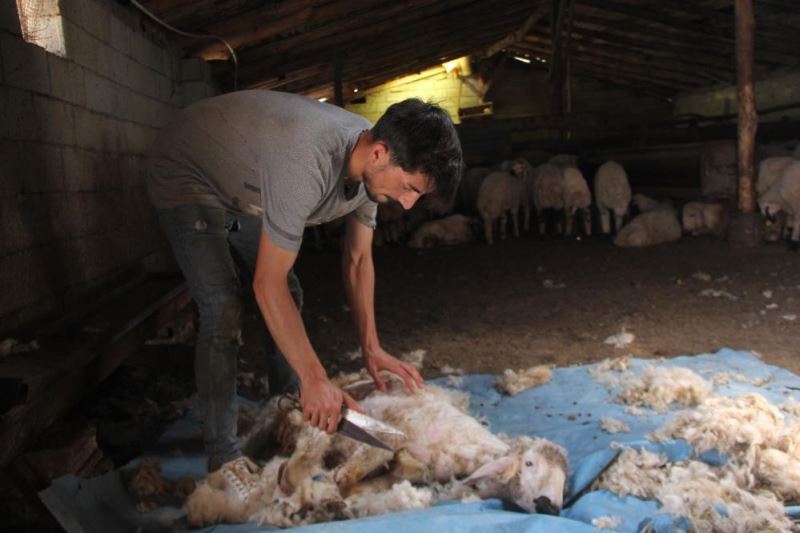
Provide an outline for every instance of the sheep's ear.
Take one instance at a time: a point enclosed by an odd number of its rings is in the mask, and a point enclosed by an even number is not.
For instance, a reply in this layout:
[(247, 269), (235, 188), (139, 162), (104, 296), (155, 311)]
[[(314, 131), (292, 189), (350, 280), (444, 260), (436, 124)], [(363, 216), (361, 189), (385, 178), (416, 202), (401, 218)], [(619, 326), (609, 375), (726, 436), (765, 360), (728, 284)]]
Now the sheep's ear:
[(518, 468), (518, 460), (514, 457), (506, 456), (486, 464), (480, 467), (467, 478), (463, 483), (467, 485), (473, 485), (482, 480), (489, 478), (495, 478), (504, 483), (508, 482), (517, 472)]

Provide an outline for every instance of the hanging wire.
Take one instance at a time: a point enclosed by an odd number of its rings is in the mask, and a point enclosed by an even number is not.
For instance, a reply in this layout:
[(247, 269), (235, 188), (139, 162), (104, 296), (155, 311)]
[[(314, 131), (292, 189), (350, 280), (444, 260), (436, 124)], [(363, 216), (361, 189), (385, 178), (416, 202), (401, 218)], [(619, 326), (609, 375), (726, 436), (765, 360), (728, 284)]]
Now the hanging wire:
[(222, 37), (211, 34), (196, 34), (183, 31), (174, 27), (160, 19), (158, 17), (143, 6), (136, 0), (130, 0), (131, 3), (144, 14), (168, 30), (180, 35), (192, 38), (205, 39), (211, 39), (219, 41), (226, 47), (230, 54), (234, 67), (233, 84), (234, 90), (237, 90), (238, 80), (238, 59), (235, 51), (231, 45)]

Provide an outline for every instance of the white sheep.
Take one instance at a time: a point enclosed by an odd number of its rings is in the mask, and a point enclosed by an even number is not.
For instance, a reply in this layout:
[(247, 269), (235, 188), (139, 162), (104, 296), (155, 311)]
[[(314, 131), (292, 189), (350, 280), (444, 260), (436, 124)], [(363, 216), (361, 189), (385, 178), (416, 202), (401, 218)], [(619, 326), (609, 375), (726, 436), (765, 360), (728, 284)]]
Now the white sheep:
[(695, 235), (709, 234), (722, 235), (727, 229), (729, 218), (729, 214), (727, 206), (721, 203), (715, 202), (690, 202), (684, 205), (682, 213), (682, 219), (683, 231)]
[(631, 203), (636, 209), (640, 213), (642, 213), (656, 209), (665, 206), (661, 202), (645, 195), (640, 193), (635, 193), (637, 194), (633, 194)]
[[(794, 157), (780, 156), (763, 159), (759, 165), (755, 190), (759, 197), (767, 192), (774, 184), (787, 167), (798, 159)], [(769, 241), (776, 241), (783, 237), (789, 238), (793, 221), (784, 210), (772, 220), (768, 220), (765, 227), (765, 239)]]
[(580, 216), (584, 232), (587, 236), (591, 235), (591, 210), (592, 198), (591, 193), (584, 177), (580, 170), (576, 167), (572, 166), (568, 166), (563, 169), (563, 191), (566, 226), (565, 231), (566, 235), (571, 235), (574, 222), (577, 217)]
[(523, 230), (527, 232), (530, 228), (530, 214), (533, 203), (533, 194), (536, 178), (536, 172), (533, 166), (526, 159), (518, 158), (514, 163), (510, 170), (522, 181), (522, 190), (520, 200), (520, 205), (523, 211)]
[(506, 234), (507, 215), (510, 211), (514, 236), (519, 237), (518, 217), (523, 187), (522, 182), (519, 178), (505, 171), (492, 171), (480, 185), (477, 200), (477, 208), (484, 225), (485, 238), (488, 244), (493, 244), (493, 223), (499, 219), (500, 235), (504, 240)]
[[(511, 445), (498, 438), (466, 411), (468, 399), (465, 394), (428, 385), (414, 395), (407, 395), (399, 385), (388, 392), (375, 392), (360, 402), (368, 414), (402, 431), (406, 437), (382, 436), (398, 452), (394, 454), (336, 435), (329, 438), (326, 462), (332, 462), (331, 457), (341, 458), (330, 474), (345, 495), (363, 493), (362, 482), (369, 487), (389, 488), (402, 479), (418, 483), (437, 481), (441, 483), (466, 476), (465, 484), (477, 485), (482, 496), (507, 498), (528, 511), (557, 513), (562, 505), (568, 467), (565, 450), (550, 442), (540, 439), (519, 438)], [(320, 433), (316, 429), (303, 424), (298, 442), (308, 433)], [(384, 469), (389, 464), (389, 473), (375, 478), (374, 474)]]
[(465, 243), (473, 241), (475, 236), (474, 232), (475, 220), (464, 215), (459, 214), (455, 214), (444, 218), (423, 223), (414, 233), (412, 237), (408, 242), (408, 246), (414, 248), (430, 248), (438, 246), (444, 246)]
[[(536, 167), (533, 182), (533, 188), (532, 199), (537, 215), (537, 219), (539, 227), (539, 233), (542, 235), (546, 233), (546, 222), (545, 215), (554, 211), (560, 211), (564, 209), (564, 180), (560, 167), (550, 163), (546, 163)], [(557, 217), (556, 232), (562, 234), (561, 217)]]
[(796, 161), (796, 158), (782, 156), (780, 157), (770, 157), (762, 160), (758, 166), (755, 188), (756, 194), (759, 196), (767, 192), (789, 165)]
[(758, 204), (763, 214), (769, 219), (781, 212), (786, 212), (787, 221), (791, 227), (791, 241), (795, 243), (800, 242), (800, 160), (789, 165), (770, 188), (758, 198)]
[(473, 167), (466, 170), (460, 183), (457, 195), (456, 204), (458, 211), (470, 215), (478, 214), (477, 209), (477, 199), (481, 184), (492, 171), (489, 167)]
[(677, 216), (672, 209), (657, 209), (639, 215), (621, 229), (614, 240), (615, 245), (623, 247), (639, 247), (679, 240), (681, 236), (681, 226)]
[(628, 212), (631, 199), (631, 190), (628, 177), (623, 166), (614, 161), (607, 161), (598, 168), (594, 178), (594, 187), (595, 201), (599, 212), (601, 224), (601, 231), (605, 234), (611, 233), (611, 222), (610, 217), (613, 212), (615, 232), (619, 232), (622, 226), (624, 218)]

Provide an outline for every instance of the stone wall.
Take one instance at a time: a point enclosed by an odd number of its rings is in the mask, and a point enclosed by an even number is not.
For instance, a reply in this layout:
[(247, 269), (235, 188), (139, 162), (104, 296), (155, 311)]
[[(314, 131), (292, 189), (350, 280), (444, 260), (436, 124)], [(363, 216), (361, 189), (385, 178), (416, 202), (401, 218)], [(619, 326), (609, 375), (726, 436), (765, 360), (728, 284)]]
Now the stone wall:
[(63, 57), (23, 40), (15, 1), (0, 1), (0, 277), (5, 285), (0, 298), (0, 335), (6, 335), (22, 325), (47, 315), (60, 313), (136, 273), (163, 263), (167, 254), (144, 188), (142, 176), (142, 155), (160, 127), (183, 105), (215, 93), (206, 63), (198, 60), (183, 60), (161, 32), (131, 9), (109, 0), (62, 0), (53, 4), (63, 26)]

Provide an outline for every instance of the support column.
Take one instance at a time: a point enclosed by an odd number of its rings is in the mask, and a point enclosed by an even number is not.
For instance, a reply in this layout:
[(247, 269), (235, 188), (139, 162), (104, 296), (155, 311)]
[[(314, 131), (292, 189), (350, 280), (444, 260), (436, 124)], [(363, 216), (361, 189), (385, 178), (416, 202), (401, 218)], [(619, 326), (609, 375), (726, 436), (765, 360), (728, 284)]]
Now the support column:
[(749, 248), (757, 246), (762, 237), (762, 221), (756, 209), (756, 199), (754, 193), (754, 163), (755, 141), (758, 119), (755, 101), (753, 74), (755, 21), (752, 0), (735, 0), (736, 74), (737, 80), (738, 120), (738, 213), (732, 219), (729, 238), (732, 245)]

